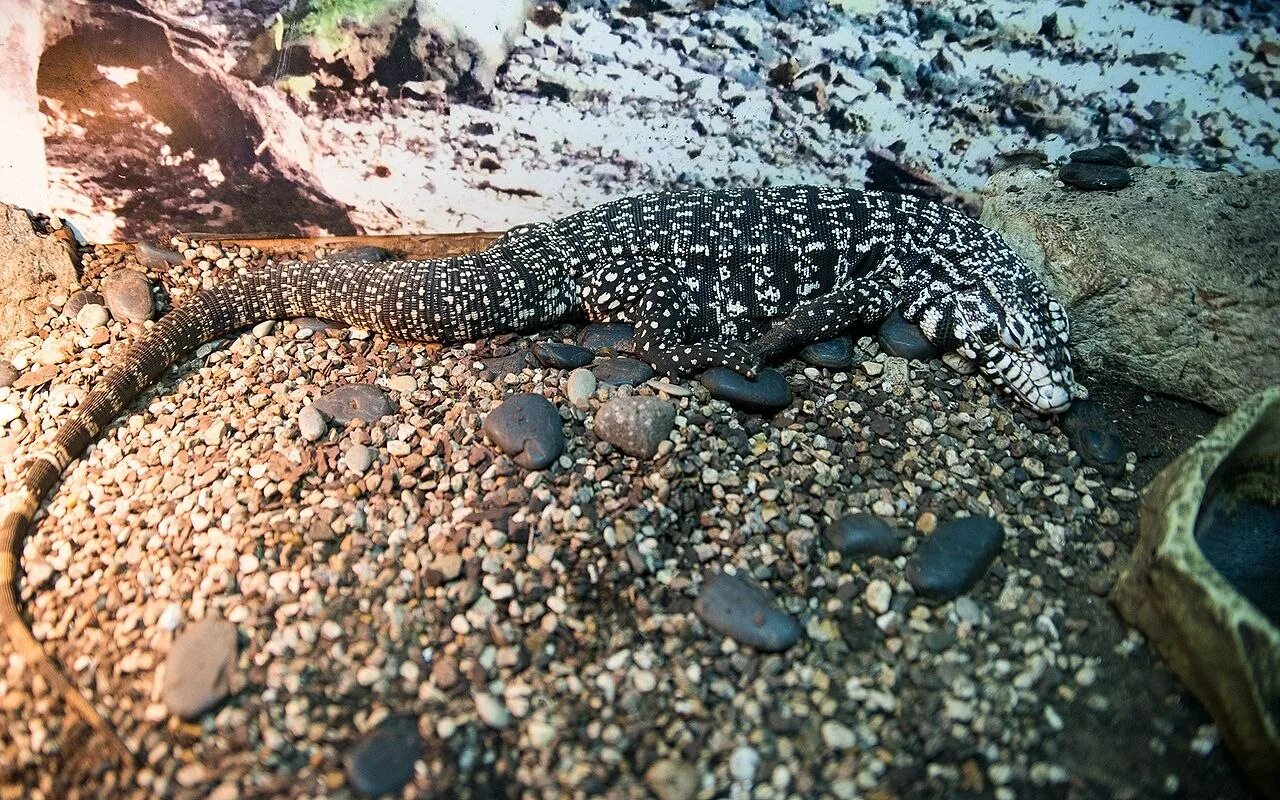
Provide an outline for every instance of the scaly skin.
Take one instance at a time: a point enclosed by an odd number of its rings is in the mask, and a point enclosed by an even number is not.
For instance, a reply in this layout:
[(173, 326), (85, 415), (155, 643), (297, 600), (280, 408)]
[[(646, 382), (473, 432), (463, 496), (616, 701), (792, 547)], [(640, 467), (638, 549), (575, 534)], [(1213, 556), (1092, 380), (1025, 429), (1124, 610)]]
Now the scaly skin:
[(723, 365), (752, 376), (764, 362), (857, 324), (876, 323), (898, 308), (944, 351), (958, 352), (1027, 405), (1046, 413), (1068, 406), (1073, 386), (1067, 346), (1069, 333), (1063, 309), (995, 233), (950, 209), (906, 196), (826, 187), (787, 187), (723, 192), (685, 191), (620, 199), (554, 222), (515, 228), (483, 253), (438, 260), (371, 262), (338, 259), (268, 266), (198, 294), (165, 317), (128, 349), (121, 364), (109, 370), (57, 435), (50, 450), (34, 454), (0, 524), (0, 625), (17, 651), (110, 747), (127, 759), (129, 751), (115, 732), (41, 648), (23, 619), (16, 592), (21, 545), (40, 503), (64, 470), (157, 377), (202, 344), (259, 321), (300, 316), (331, 318), (405, 339), (452, 342), (541, 327), (575, 316), (636, 324), (636, 354), (667, 375), (684, 375)]

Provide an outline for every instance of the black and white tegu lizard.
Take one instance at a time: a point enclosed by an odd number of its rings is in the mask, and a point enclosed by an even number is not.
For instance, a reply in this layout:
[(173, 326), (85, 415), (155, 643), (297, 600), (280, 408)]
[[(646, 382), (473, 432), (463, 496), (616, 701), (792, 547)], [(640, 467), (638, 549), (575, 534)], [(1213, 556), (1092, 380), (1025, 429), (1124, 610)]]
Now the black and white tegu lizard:
[(739, 191), (682, 191), (624, 198), (550, 223), (517, 227), (481, 253), (436, 260), (376, 262), (337, 259), (267, 265), (197, 294), (157, 322), (102, 379), (61, 428), (51, 448), (33, 455), (0, 526), (0, 622), (13, 645), (94, 729), (124, 751), (113, 730), (44, 653), (20, 614), (16, 583), (22, 541), (43, 498), (65, 469), (151, 382), (203, 343), (263, 320), (304, 316), (326, 317), (407, 339), (452, 342), (546, 326), (573, 316), (635, 323), (635, 353), (661, 373), (680, 376), (723, 365), (750, 376), (770, 359), (858, 324), (875, 323), (897, 308), (943, 351), (961, 355), (1023, 403), (1042, 412), (1058, 412), (1070, 405), (1073, 383), (1067, 347), (1069, 332), (1064, 310), (998, 235), (950, 208), (903, 195), (803, 186)]

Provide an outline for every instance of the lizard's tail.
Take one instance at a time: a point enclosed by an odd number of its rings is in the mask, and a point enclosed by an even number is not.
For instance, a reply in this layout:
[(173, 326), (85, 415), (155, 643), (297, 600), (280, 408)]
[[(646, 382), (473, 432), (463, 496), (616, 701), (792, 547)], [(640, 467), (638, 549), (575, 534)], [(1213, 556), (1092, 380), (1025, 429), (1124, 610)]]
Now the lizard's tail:
[(269, 267), (199, 293), (157, 322), (142, 338), (129, 348), (122, 363), (110, 369), (60, 429), (50, 449), (33, 453), (0, 523), (0, 630), (27, 664), (36, 668), (54, 692), (117, 753), (128, 761), (133, 760), (123, 741), (45, 652), (25, 622), (19, 604), (17, 581), (23, 540), (46, 493), (55, 485), (64, 469), (160, 374), (205, 342), (257, 321), (302, 313), (278, 291), (267, 291), (267, 275), (281, 269)]

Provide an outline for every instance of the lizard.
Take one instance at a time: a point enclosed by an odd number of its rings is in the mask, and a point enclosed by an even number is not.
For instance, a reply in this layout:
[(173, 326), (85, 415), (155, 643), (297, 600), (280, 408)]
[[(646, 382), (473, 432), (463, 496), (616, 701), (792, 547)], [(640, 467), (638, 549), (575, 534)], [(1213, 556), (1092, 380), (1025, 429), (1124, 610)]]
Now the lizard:
[(17, 589), (22, 543), (44, 498), (65, 470), (149, 385), (203, 344), (260, 321), (306, 316), (325, 317), (408, 340), (458, 342), (544, 327), (574, 317), (634, 324), (633, 353), (667, 376), (683, 376), (722, 366), (754, 379), (766, 363), (808, 343), (829, 338), (852, 326), (877, 323), (897, 309), (957, 365), (970, 364), (1026, 406), (1043, 413), (1059, 413), (1071, 403), (1075, 386), (1068, 352), (1069, 326), (1064, 309), (998, 234), (950, 207), (906, 195), (820, 186), (789, 186), (759, 189), (674, 191), (624, 197), (548, 222), (517, 226), (481, 252), (429, 260), (370, 261), (333, 257), (316, 261), (268, 263), (195, 294), (161, 318), (125, 351), (59, 429), (50, 448), (32, 452), (0, 523), (0, 626), (15, 649), (67, 703), (76, 716), (127, 760), (129, 748), (42, 648), (23, 618)]

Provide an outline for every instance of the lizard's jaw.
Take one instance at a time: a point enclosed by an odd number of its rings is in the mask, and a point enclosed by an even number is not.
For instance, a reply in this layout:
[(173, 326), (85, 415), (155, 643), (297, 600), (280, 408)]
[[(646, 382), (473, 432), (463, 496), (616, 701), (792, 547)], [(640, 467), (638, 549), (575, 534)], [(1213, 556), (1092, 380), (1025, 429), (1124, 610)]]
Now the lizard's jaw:
[(1041, 413), (1050, 414), (1061, 413), (1069, 408), (1073, 399), (1074, 376), (1069, 364), (1053, 368), (1032, 356), (991, 345), (984, 345), (980, 353), (970, 346), (961, 347), (960, 352), (972, 360), (991, 381), (1009, 392), (1025, 405)]

